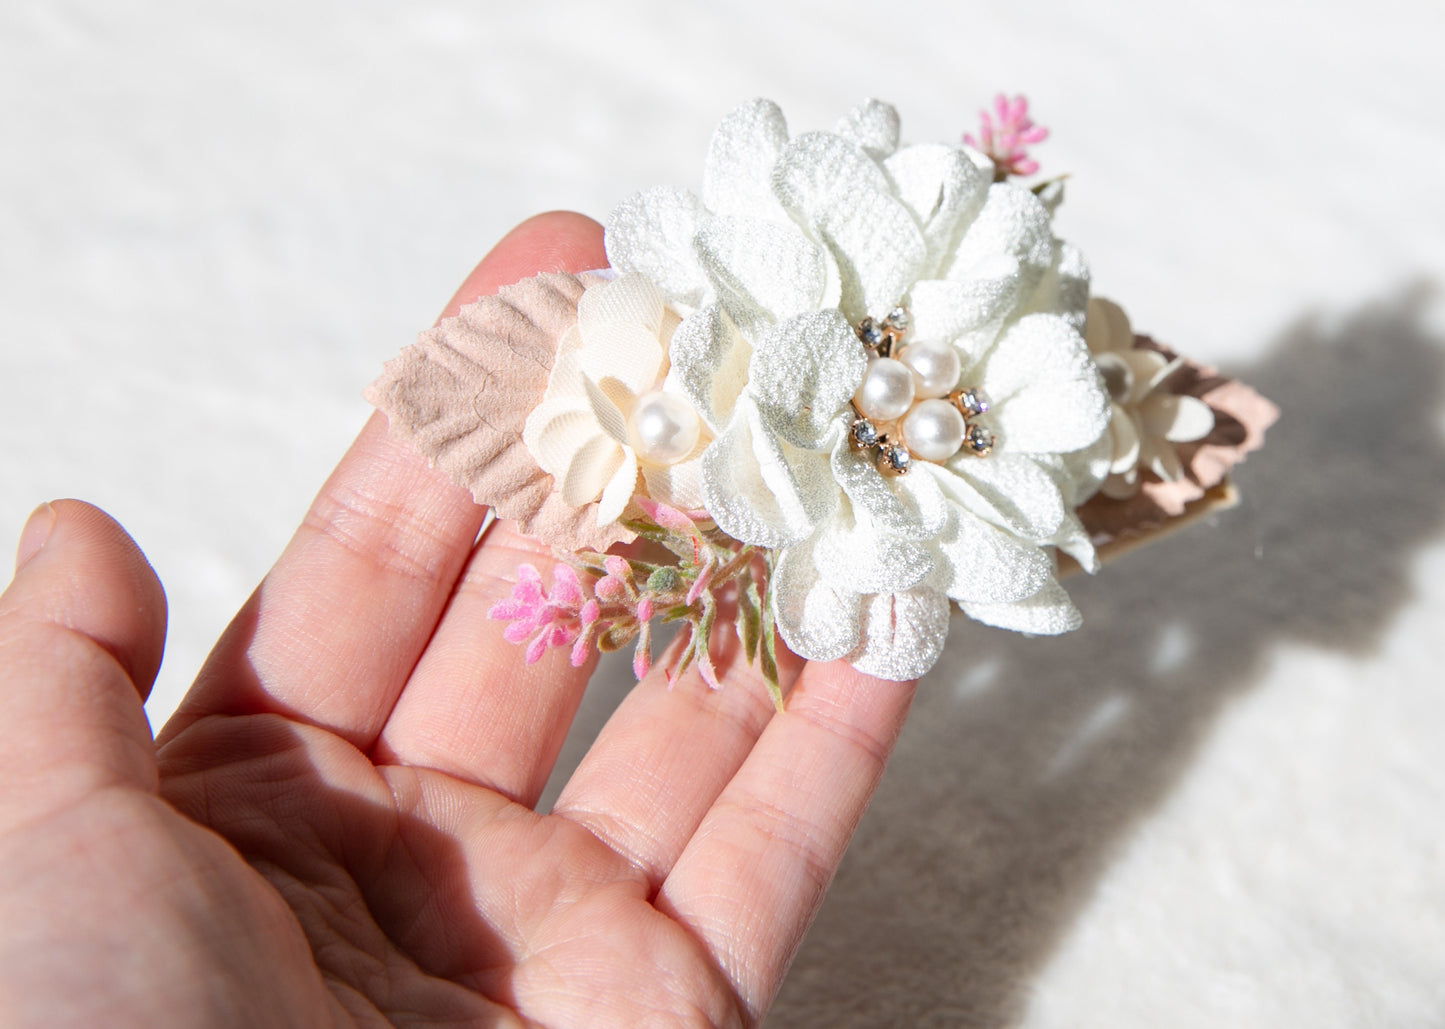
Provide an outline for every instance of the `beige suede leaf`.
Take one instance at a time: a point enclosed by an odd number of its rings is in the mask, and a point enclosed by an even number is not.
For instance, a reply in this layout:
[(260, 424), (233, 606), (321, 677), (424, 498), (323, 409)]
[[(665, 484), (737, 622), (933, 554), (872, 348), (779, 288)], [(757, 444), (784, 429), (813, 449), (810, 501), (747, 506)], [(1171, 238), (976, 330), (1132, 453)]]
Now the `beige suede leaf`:
[(571, 508), (556, 491), (554, 479), (537, 465), (521, 439), (526, 416), (542, 399), (560, 338), (576, 323), (576, 308), (585, 283), (574, 275), (549, 272), (501, 289), (497, 295), (484, 297), (428, 330), (384, 367), (383, 372), (364, 392), (365, 398), (387, 416), (392, 434), (415, 447), (430, 463), (502, 517), (516, 521), (521, 531), (561, 550), (604, 549), (636, 537), (620, 525), (597, 526), (596, 503)]
[[(1078, 509), (1078, 515), (1096, 545), (1120, 540), (1139, 541), (1171, 531), (1211, 510), (1233, 505), (1235, 494), (1226, 479), (1230, 470), (1263, 444), (1265, 430), (1279, 417), (1278, 407), (1246, 385), (1186, 360), (1167, 381), (1168, 392), (1196, 397), (1213, 409), (1215, 426), (1202, 440), (1177, 445), (1177, 452), (1186, 474), (1177, 482), (1163, 482), (1146, 476), (1135, 496), (1125, 500), (1115, 500), (1099, 494)], [(1177, 356), (1166, 347), (1145, 336), (1135, 336), (1135, 347), (1155, 350), (1171, 361)]]

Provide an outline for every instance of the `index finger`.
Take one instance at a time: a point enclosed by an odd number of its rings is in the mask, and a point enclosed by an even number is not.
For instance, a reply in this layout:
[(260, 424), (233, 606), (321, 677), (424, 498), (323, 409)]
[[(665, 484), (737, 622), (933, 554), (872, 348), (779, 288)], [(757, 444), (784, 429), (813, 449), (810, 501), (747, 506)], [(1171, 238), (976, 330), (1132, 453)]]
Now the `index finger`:
[[(384, 417), (375, 414), (322, 488), (282, 556), (222, 636), (175, 716), (160, 736), (163, 743), (196, 719), (213, 714), (280, 713), (331, 729), (363, 749), (373, 742), (432, 632), (475, 541), (485, 511), (416, 452), (388, 435)], [(444, 310), (443, 317), (501, 286), (544, 271), (581, 271), (605, 265), (601, 226), (582, 215), (556, 211), (527, 220), (511, 232), (475, 267)]]

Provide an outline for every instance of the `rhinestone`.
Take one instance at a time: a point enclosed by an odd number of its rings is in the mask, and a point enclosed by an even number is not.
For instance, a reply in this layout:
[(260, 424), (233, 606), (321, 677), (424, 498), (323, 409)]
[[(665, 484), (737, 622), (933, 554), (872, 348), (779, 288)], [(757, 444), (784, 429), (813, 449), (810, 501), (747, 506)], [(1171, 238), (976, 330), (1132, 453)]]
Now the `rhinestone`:
[(956, 396), (956, 404), (966, 418), (974, 418), (986, 413), (990, 410), (991, 404), (987, 395), (981, 388), (973, 387), (959, 392)]
[(859, 324), (856, 330), (858, 337), (866, 347), (873, 349), (878, 347), (885, 340), (885, 331), (870, 317), (865, 317)]
[(871, 448), (879, 442), (880, 436), (876, 427), (872, 422), (865, 418), (861, 418), (853, 422), (851, 429), (852, 441), (861, 448)]
[(910, 319), (906, 308), (900, 306), (894, 308), (885, 319), (886, 323), (899, 331), (900, 333), (906, 331), (909, 326)]
[(895, 445), (886, 445), (880, 450), (877, 460), (879, 469), (887, 473), (901, 475), (907, 473), (911, 463), (911, 456), (905, 446)]
[(984, 427), (977, 425), (969, 426), (965, 440), (965, 447), (977, 456), (986, 456), (993, 448), (996, 442), (994, 434)]

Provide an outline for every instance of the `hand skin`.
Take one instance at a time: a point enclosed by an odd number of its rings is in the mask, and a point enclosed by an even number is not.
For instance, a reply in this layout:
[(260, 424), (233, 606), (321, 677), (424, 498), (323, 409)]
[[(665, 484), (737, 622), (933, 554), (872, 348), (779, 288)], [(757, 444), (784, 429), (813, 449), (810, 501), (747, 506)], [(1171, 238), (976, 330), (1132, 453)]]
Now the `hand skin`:
[[(786, 663), (787, 711), (775, 714), (756, 675), (724, 652), (725, 688), (711, 692), (691, 673), (669, 692), (659, 666), (621, 704), (548, 815), (534, 809), (593, 667), (571, 668), (565, 648), (528, 667), (485, 612), (508, 589), (518, 563), (550, 564), (544, 549), (499, 523), (476, 543), (484, 511), (388, 433), (376, 415), (340, 463), (277, 563), (221, 638), (178, 712), (153, 745), (141, 705), (160, 664), (167, 616), (163, 591), (139, 549), (109, 516), (76, 500), (42, 506), (23, 530), (16, 574), (0, 605), (0, 1026), (754, 1026), (767, 1009), (881, 773), (913, 695), (913, 685), (872, 680), (843, 664)], [(598, 225), (578, 215), (555, 213), (524, 222), (479, 264), (447, 309), (541, 270), (581, 270), (606, 264)]]

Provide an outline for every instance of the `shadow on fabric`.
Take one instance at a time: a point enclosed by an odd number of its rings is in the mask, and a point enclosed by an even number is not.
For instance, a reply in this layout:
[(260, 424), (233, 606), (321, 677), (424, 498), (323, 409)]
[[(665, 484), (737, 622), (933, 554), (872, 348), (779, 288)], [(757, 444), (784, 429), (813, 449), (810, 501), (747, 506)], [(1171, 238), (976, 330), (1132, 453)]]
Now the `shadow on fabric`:
[(1067, 584), (1085, 616), (1084, 628), (1066, 638), (1028, 639), (957, 621), (943, 659), (923, 685), (889, 771), (768, 1022), (801, 1029), (1009, 1024), (1021, 1016), (1029, 986), (1072, 925), (1119, 846), (1175, 787), (1227, 702), (1258, 684), (1267, 658), (1283, 642), (1359, 655), (1369, 654), (1410, 596), (1409, 570), (1415, 552), (1445, 528), (1445, 451), (1438, 424), (1445, 394), (1445, 343), (1420, 328), (1430, 288), (1422, 284), (1327, 329), (1307, 320), (1286, 334), (1258, 366), (1231, 371), (1275, 401), (1283, 411), (1266, 444), (1237, 475), (1243, 506), (1114, 562), (1095, 578)]

